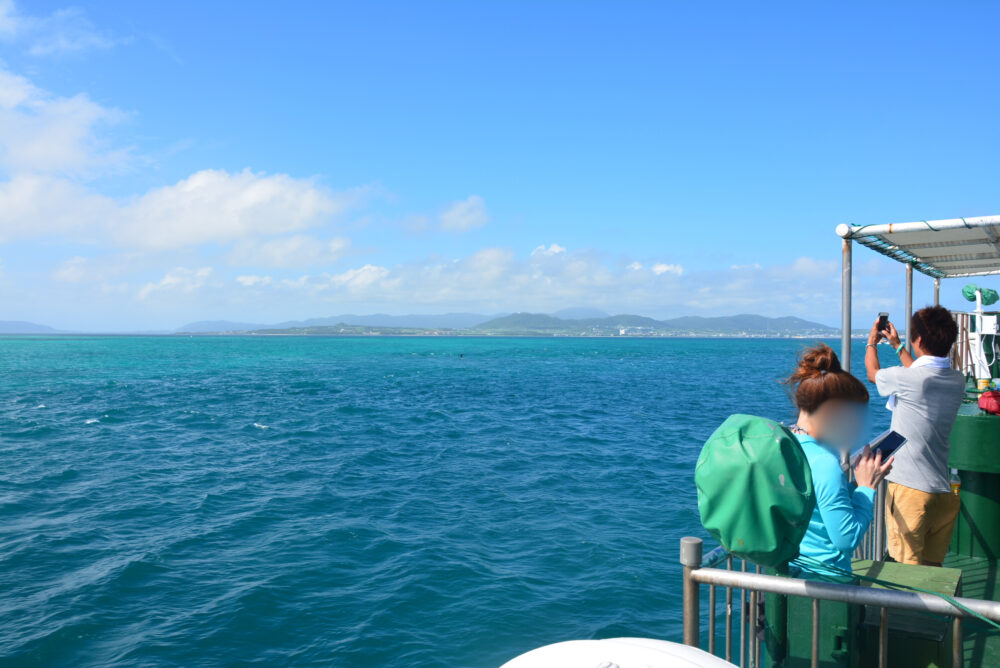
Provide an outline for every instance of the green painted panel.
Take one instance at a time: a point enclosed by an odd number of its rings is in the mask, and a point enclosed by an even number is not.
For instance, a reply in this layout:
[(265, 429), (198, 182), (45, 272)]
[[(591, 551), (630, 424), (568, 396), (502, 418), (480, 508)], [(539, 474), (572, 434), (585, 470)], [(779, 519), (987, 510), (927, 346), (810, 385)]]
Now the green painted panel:
[(951, 467), (964, 471), (974, 471), (984, 473), (1000, 474), (1000, 416), (984, 415), (966, 415), (960, 414), (957, 418), (950, 437), (951, 445), (949, 463)]
[(963, 469), (960, 473), (962, 484), (960, 493), (961, 505), (951, 543), (951, 551), (959, 555), (984, 558), (995, 561), (1000, 555), (1000, 476), (990, 473), (980, 473)]

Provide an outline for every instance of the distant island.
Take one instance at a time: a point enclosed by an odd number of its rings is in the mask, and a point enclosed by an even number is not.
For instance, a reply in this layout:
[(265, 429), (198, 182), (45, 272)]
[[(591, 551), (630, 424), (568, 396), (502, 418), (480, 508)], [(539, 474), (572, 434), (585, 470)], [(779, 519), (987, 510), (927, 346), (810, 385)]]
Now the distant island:
[[(221, 334), (323, 336), (482, 336), (629, 337), (754, 337), (791, 338), (830, 337), (839, 336), (839, 329), (791, 316), (774, 318), (749, 314), (718, 317), (689, 316), (664, 320), (629, 314), (614, 315), (586, 313), (575, 310), (569, 313), (546, 314), (538, 313), (517, 313), (490, 318), (471, 314), (448, 314), (441, 316), (344, 316), (271, 326), (246, 326), (226, 322), (224, 327), (208, 328), (209, 323), (193, 323), (182, 328), (179, 332), (194, 334)], [(587, 317), (568, 317), (580, 314)]]
[[(792, 316), (774, 318), (751, 314), (713, 317), (687, 316), (662, 320), (631, 314), (610, 315), (594, 309), (576, 308), (550, 313), (517, 313), (492, 316), (469, 313), (449, 313), (437, 315), (390, 315), (386, 314), (356, 315), (350, 314), (272, 324), (226, 321), (202, 321), (190, 323), (171, 332), (143, 332), (139, 334), (210, 336), (227, 335), (256, 336), (525, 336), (580, 337), (735, 337), (758, 338), (829, 338), (839, 336), (840, 329)], [(62, 334), (71, 333), (28, 322), (0, 321), (0, 334)]]
[(57, 333), (57, 330), (47, 326), (25, 321), (0, 321), (0, 335), (5, 334), (48, 334)]

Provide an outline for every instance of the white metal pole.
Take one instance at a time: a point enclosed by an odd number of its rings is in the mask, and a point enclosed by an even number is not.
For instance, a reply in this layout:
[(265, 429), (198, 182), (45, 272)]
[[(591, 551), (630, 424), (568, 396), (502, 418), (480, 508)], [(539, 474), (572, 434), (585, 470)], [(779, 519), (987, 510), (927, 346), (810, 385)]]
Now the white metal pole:
[(907, 262), (906, 267), (906, 282), (905, 303), (906, 348), (913, 355), (912, 340), (912, 329), (911, 324), (913, 312), (913, 265)]
[(922, 221), (886, 224), (870, 225), (855, 227), (841, 223), (837, 228), (837, 233), (843, 238), (879, 235), (884, 236), (890, 236), (895, 233), (938, 231), (956, 229), (966, 229), (987, 227), (1000, 224), (1000, 216), (982, 216), (984, 217), (950, 219), (931, 221)]
[(940, 290), (941, 278), (934, 278), (934, 303), (935, 307), (940, 305)]
[(842, 243), (842, 317), (841, 358), (842, 366), (846, 371), (851, 371), (852, 295), (852, 239), (843, 238)]
[(975, 376), (977, 380), (989, 378), (992, 375), (988, 368), (987, 360), (984, 349), (983, 326), (983, 312), (982, 291), (977, 289), (975, 294), (976, 298), (975, 318), (974, 322), (975, 326), (975, 333), (970, 336), (975, 349), (974, 370)]

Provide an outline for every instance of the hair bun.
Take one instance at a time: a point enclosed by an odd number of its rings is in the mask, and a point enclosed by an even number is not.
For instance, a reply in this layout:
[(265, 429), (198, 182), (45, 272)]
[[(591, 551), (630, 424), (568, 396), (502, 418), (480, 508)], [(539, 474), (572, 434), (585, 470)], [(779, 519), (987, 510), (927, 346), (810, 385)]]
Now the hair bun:
[(868, 390), (860, 380), (842, 369), (839, 359), (830, 346), (820, 343), (803, 351), (799, 358), (797, 367), (786, 383), (794, 388), (795, 405), (802, 411), (812, 413), (827, 400), (836, 399), (867, 403), (869, 399)]
[(842, 371), (839, 359), (831, 347), (825, 344), (821, 343), (804, 350), (799, 359), (798, 366), (794, 375), (798, 382), (805, 380), (822, 376), (828, 373), (838, 373)]

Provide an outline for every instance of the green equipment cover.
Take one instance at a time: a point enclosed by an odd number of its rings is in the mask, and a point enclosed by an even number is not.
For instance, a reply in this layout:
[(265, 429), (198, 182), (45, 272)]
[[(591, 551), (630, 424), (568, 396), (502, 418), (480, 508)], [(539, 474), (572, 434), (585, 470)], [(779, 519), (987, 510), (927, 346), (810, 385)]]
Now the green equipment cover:
[(714, 432), (702, 448), (695, 471), (699, 510), (703, 526), (729, 553), (763, 566), (778, 568), (797, 556), (800, 543), (806, 531), (815, 503), (810, 467), (796, 437), (785, 427), (769, 419), (738, 414), (730, 417)]
[(974, 284), (968, 284), (962, 288), (962, 294), (969, 302), (976, 302), (976, 292), (981, 290), (982, 296), (982, 302), (984, 306), (994, 305), (1000, 298), (1000, 294), (995, 290), (987, 288), (980, 288)]

